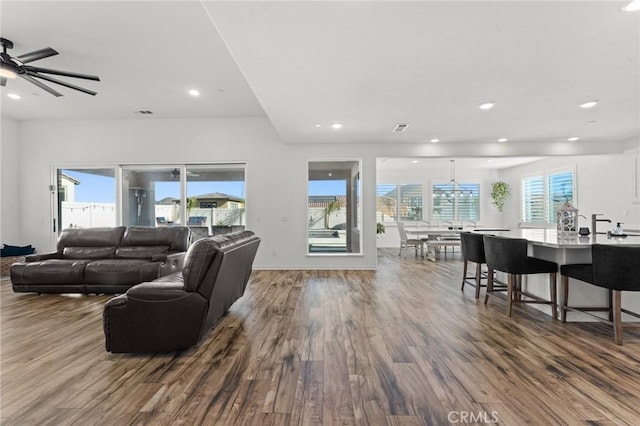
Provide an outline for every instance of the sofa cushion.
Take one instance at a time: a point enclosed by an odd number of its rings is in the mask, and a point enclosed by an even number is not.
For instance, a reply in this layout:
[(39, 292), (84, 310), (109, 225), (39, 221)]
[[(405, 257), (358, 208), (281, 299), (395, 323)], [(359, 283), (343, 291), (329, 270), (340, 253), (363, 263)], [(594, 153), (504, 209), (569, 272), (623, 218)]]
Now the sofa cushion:
[(131, 226), (127, 228), (120, 244), (121, 247), (134, 246), (168, 246), (170, 251), (186, 251), (188, 247), (190, 231), (188, 227), (180, 226), (154, 227)]
[(120, 245), (121, 240), (125, 230), (124, 226), (118, 227), (90, 228), (82, 229), (74, 228), (64, 229), (61, 233), (57, 242), (57, 250), (61, 252), (67, 247), (95, 247), (116, 246)]
[(168, 244), (163, 246), (130, 246), (120, 247), (116, 249), (115, 254), (115, 258), (136, 259), (151, 259), (154, 255), (164, 254), (168, 253), (169, 249)]
[(63, 257), (69, 259), (100, 259), (113, 258), (116, 251), (116, 246), (104, 247), (75, 247), (65, 247), (63, 250)]
[(157, 262), (150, 262), (145, 260), (133, 259), (105, 259), (101, 260), (94, 260), (87, 264), (85, 271), (85, 282), (89, 291), (91, 285), (132, 285), (147, 281), (151, 281), (158, 278), (161, 263)]
[(189, 248), (185, 256), (183, 266), (182, 272), (185, 290), (193, 292), (197, 290), (198, 286), (208, 272), (209, 272), (210, 266), (218, 252), (217, 247), (212, 243), (213, 237), (199, 240), (193, 243)]
[(11, 278), (12, 284), (83, 284), (85, 267), (92, 260), (84, 259), (52, 259), (39, 262), (26, 263), (17, 263), (11, 266)]

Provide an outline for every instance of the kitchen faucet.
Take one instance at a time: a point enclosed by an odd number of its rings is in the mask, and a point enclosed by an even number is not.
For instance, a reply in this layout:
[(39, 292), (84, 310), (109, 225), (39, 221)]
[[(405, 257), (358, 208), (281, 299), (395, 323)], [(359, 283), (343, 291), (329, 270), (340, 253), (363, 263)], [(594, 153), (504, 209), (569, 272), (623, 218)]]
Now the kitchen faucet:
[(605, 232), (599, 232), (601, 233), (596, 232), (596, 226), (597, 222), (607, 222), (611, 223), (611, 220), (609, 219), (597, 219), (597, 216), (601, 216), (603, 214), (592, 214), (591, 219), (592, 217), (592, 227), (593, 233), (594, 235), (599, 234), (605, 234)]

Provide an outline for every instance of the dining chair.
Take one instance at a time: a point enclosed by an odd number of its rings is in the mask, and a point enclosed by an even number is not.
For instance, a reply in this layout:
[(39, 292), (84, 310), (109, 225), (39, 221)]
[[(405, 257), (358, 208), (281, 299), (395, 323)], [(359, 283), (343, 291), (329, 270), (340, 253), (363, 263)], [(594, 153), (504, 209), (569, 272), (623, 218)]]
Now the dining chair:
[[(569, 264), (560, 266), (562, 295), (561, 306), (561, 321), (566, 322), (567, 311), (578, 311), (589, 315), (601, 321), (613, 324), (614, 334), (614, 340), (617, 345), (622, 345), (623, 339), (623, 331), (622, 312), (640, 319), (640, 314), (621, 308), (621, 296), (623, 291), (640, 291), (640, 247), (595, 244), (591, 246), (592, 264)], [(568, 306), (569, 294), (569, 278), (607, 289), (608, 293), (608, 307), (572, 307)], [(592, 311), (608, 312), (608, 320), (592, 314)], [(637, 322), (626, 326), (640, 326)]]
[(420, 247), (421, 256), (423, 256), (424, 244), (422, 239), (414, 238), (408, 238), (407, 235), (404, 223), (400, 222), (397, 222), (397, 227), (399, 232), (400, 238), (400, 249), (399, 256), (402, 256), (402, 252), (404, 248), (404, 257), (406, 258), (407, 252), (409, 245), (414, 247), (416, 258), (418, 253), (418, 247)]
[[(557, 320), (557, 307), (556, 282), (558, 265), (554, 262), (528, 256), (527, 251), (528, 243), (526, 239), (504, 237), (489, 235), (483, 235), (483, 242), (488, 272), (487, 289), (484, 303), (487, 304), (489, 296), (493, 291), (493, 279), (494, 271), (500, 271), (507, 274), (507, 298), (506, 315), (511, 316), (513, 303), (532, 304), (550, 304), (553, 318)], [(547, 300), (523, 290), (522, 285), (522, 275), (549, 273), (550, 284), (550, 298)], [(523, 296), (529, 298), (523, 300)]]

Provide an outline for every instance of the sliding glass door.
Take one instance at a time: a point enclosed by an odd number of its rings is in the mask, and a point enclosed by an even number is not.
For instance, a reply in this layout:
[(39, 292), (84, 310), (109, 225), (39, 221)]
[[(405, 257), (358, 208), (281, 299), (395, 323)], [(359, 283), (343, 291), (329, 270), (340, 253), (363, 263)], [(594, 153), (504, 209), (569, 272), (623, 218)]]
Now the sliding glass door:
[(57, 233), (66, 228), (82, 228), (112, 226), (117, 225), (116, 194), (116, 168), (62, 168), (56, 170), (57, 210), (57, 218), (54, 218), (54, 228)]
[(180, 208), (181, 194), (181, 166), (165, 165), (167, 166), (123, 166), (123, 172), (122, 199), (123, 225), (149, 226), (179, 224), (184, 223)]
[(52, 187), (55, 196), (54, 229), (56, 236), (63, 228), (84, 228), (122, 225), (129, 226), (161, 226), (184, 225), (192, 227), (195, 236), (205, 236), (245, 229), (245, 164), (202, 164), (198, 165), (170, 164), (166, 165), (122, 165), (110, 167), (61, 167), (55, 169), (55, 183)]

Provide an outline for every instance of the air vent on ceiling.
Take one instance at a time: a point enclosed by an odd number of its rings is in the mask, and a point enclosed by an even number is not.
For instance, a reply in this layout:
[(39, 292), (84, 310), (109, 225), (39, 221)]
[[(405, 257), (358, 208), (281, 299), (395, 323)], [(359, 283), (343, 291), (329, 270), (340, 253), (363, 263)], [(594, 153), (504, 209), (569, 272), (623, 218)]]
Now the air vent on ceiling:
[(147, 110), (139, 110), (134, 112), (137, 114), (148, 115), (154, 114), (152, 113), (154, 112)]
[(410, 125), (406, 123), (399, 123), (394, 127), (393, 132), (404, 132), (407, 128)]

